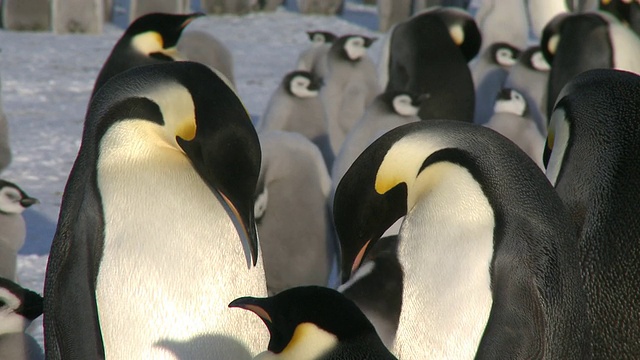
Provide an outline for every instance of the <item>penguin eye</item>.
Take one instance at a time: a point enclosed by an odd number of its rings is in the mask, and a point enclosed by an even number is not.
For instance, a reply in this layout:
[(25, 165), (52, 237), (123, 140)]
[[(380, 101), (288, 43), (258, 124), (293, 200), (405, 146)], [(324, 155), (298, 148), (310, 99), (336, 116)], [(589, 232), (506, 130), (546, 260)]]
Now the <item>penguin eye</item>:
[(16, 191), (16, 190), (9, 188), (6, 189), (2, 191), (2, 193), (9, 201), (14, 202), (19, 202), (21, 199), (21, 194)]

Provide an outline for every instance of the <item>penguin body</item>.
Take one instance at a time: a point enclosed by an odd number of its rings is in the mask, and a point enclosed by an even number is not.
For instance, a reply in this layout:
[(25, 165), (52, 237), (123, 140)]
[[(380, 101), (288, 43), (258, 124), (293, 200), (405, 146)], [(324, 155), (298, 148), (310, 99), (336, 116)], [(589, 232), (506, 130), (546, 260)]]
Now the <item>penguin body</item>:
[(470, 64), (471, 71), (475, 87), (475, 100), (474, 123), (480, 124), (484, 124), (491, 118), (496, 97), (502, 88), (512, 66), (516, 64), (520, 50), (506, 43), (495, 43), (485, 49), (476, 60)]
[(640, 172), (636, 165), (640, 147), (639, 131), (640, 105), (637, 98), (640, 91), (640, 76), (629, 72), (609, 69), (598, 69), (584, 72), (569, 82), (559, 95), (549, 125), (548, 147), (545, 152), (546, 174), (565, 204), (576, 226), (584, 285), (587, 294), (593, 341), (593, 358), (635, 359), (640, 352), (640, 302), (637, 296), (637, 285), (640, 278), (640, 225), (637, 220), (637, 208), (640, 197), (636, 190), (640, 183)]
[(640, 36), (640, 3), (636, 0), (602, 0), (599, 5), (599, 9), (602, 11), (606, 11), (612, 14), (623, 23), (627, 24), (634, 32)]
[(317, 146), (320, 150), (327, 166), (331, 165), (334, 156), (329, 143), (328, 132), (328, 125), (325, 116), (324, 108), (319, 96), (322, 80), (308, 71), (293, 71), (285, 75), (280, 85), (274, 92), (271, 97), (264, 115), (256, 125), (258, 132), (264, 132), (272, 130), (279, 130), (298, 133), (303, 135)]
[(81, 147), (64, 192), (58, 225), (50, 253), (45, 281), (45, 340), (48, 359), (75, 357), (82, 358), (135, 358), (174, 359), (169, 343), (200, 337), (208, 338), (190, 350), (195, 358), (240, 358), (263, 347), (266, 342), (266, 333), (259, 331), (252, 319), (226, 312), (226, 303), (242, 293), (267, 294), (253, 216), (253, 200), (260, 167), (260, 148), (256, 132), (244, 107), (231, 88), (205, 65), (191, 62), (168, 62), (135, 68), (115, 76), (97, 92), (88, 109)]
[(534, 1), (527, 1), (526, 4), (529, 16), (529, 21), (531, 29), (537, 39), (541, 39), (544, 28), (554, 17), (562, 13), (571, 12), (565, 1), (549, 0), (536, 0)]
[(531, 111), (528, 103), (524, 95), (513, 89), (504, 88), (500, 93), (495, 103), (494, 113), (488, 122), (484, 126), (493, 129), (509, 139), (517, 145), (534, 160), (541, 169), (544, 169), (543, 161), (543, 156), (546, 134), (541, 133), (537, 124), (531, 116)]
[(91, 1), (81, 0), (51, 0), (52, 29), (56, 34), (79, 33), (99, 34), (103, 33), (104, 15), (103, 6), (106, 6), (104, 0), (95, 0)]
[(603, 68), (611, 68), (640, 73), (640, 38), (630, 29), (622, 24), (613, 16), (605, 12), (590, 12), (575, 14), (562, 14), (557, 16), (545, 27), (541, 41), (541, 47), (546, 59), (551, 65), (548, 85), (547, 114), (549, 115), (561, 90), (567, 82), (580, 73), (590, 69)]
[(128, 69), (139, 66), (184, 59), (175, 48), (183, 29), (195, 18), (203, 14), (197, 14), (180, 15), (161, 13), (151, 13), (140, 17), (130, 24), (116, 44), (104, 64), (97, 77), (92, 93), (92, 97), (100, 87), (106, 83), (113, 76)]
[(501, 42), (506, 42), (517, 48), (521, 49), (527, 47), (529, 40), (529, 30), (527, 13), (527, 9), (524, 1), (518, 0), (483, 0), (475, 16), (475, 19), (482, 35), (482, 44), (480, 52), (494, 43)]
[(412, 0), (377, 0), (377, 8), (379, 23), (379, 31), (384, 32), (388, 31), (393, 25), (405, 20), (411, 16), (412, 12)]
[(326, 56), (337, 36), (331, 32), (323, 31), (308, 31), (307, 34), (311, 42), (311, 46), (302, 52), (299, 56), (297, 62), (296, 69), (313, 72), (317, 78), (324, 78), (326, 75), (326, 63), (327, 59)]
[(49, 31), (51, 28), (51, 13), (49, 5), (49, 0), (30, 1), (18, 0), (4, 0), (0, 6), (2, 6), (2, 27), (5, 29), (23, 31)]
[(387, 348), (392, 351), (401, 311), (403, 275), (402, 267), (398, 260), (397, 250), (398, 246), (398, 235), (381, 238), (370, 251), (362, 265), (348, 282), (340, 286), (338, 290), (355, 303), (375, 327), (376, 331)]
[(22, 214), (25, 209), (38, 202), (37, 199), (30, 197), (21, 189), (17, 185), (4, 180), (0, 179), (0, 277), (16, 281), (16, 264), (17, 254), (24, 244), (26, 235), (26, 226)]
[(42, 314), (43, 310), (43, 300), (41, 296), (34, 292), (24, 288), (9, 279), (0, 277), (0, 358), (10, 360), (44, 360), (44, 355), (42, 350), (33, 337), (25, 332), (26, 329), (31, 322)]
[(345, 0), (296, 0), (298, 9), (301, 14), (310, 14), (333, 15), (343, 14), (345, 4)]
[(235, 300), (228, 306), (249, 310), (253, 312), (261, 318), (271, 333), (271, 339), (267, 350), (255, 359), (266, 360), (288, 359), (293, 360), (389, 360), (396, 359), (385, 347), (376, 333), (375, 329), (354, 303), (335, 290), (329, 288), (313, 286), (306, 286), (289, 289), (269, 298), (242, 297)]
[(330, 179), (321, 154), (314, 144), (300, 134), (280, 131), (267, 131), (259, 134), (263, 156), (261, 170), (256, 193), (255, 214), (263, 257), (268, 292), (271, 296), (291, 287), (306, 285), (327, 285), (331, 266), (336, 257), (332, 226), (327, 205), (327, 199), (330, 187)]
[(177, 51), (190, 61), (200, 62), (221, 73), (228, 79), (231, 84), (235, 87), (235, 83), (233, 69), (233, 58), (231, 53), (224, 43), (211, 34), (203, 31), (189, 31), (182, 34), (177, 44)]
[(327, 54), (327, 75), (324, 80), (325, 84), (321, 90), (320, 95), (326, 114), (330, 142), (333, 154), (337, 154), (348, 132), (362, 116), (366, 108), (379, 92), (375, 66), (366, 52), (375, 39), (359, 35), (344, 35), (335, 41)]
[(509, 74), (504, 84), (504, 87), (514, 89), (524, 96), (527, 102), (530, 116), (536, 123), (540, 132), (546, 136), (547, 120), (547, 92), (550, 67), (549, 63), (545, 59), (539, 46), (533, 46), (522, 52), (517, 63), (510, 68)]
[(397, 25), (390, 31), (381, 62), (381, 79), (384, 84), (385, 91), (402, 90), (425, 96), (429, 99), (424, 102), (418, 115), (422, 119), (431, 119), (444, 118), (469, 122), (473, 121), (474, 103), (474, 85), (467, 62), (475, 57), (480, 46), (480, 34), (471, 16), (463, 10), (451, 8), (432, 8)]
[(532, 358), (543, 352), (547, 358), (588, 358), (589, 332), (575, 329), (587, 329), (585, 300), (582, 292), (574, 236), (569, 217), (554, 190), (534, 162), (513, 143), (495, 132), (478, 125), (446, 120), (434, 120), (407, 124), (390, 131), (371, 144), (352, 165), (337, 188), (334, 203), (334, 220), (342, 251), (342, 275), (343, 283), (357, 269), (370, 248), (389, 226), (404, 215), (399, 234), (398, 257), (404, 271), (402, 305), (394, 352), (399, 358)]
[(413, 11), (414, 14), (420, 12), (425, 9), (435, 6), (452, 7), (456, 7), (464, 9), (468, 8), (471, 2), (470, 0), (414, 0)]

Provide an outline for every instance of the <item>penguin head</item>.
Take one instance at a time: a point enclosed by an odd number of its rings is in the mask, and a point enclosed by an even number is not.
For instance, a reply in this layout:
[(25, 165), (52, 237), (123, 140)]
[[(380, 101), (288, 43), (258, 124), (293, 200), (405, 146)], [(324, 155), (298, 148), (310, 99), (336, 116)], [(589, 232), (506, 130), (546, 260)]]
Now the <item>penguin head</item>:
[[(356, 305), (342, 294), (335, 290), (329, 288), (316, 286), (304, 286), (285, 290), (271, 297), (265, 298), (244, 297), (234, 300), (228, 306), (250, 310), (261, 318), (270, 332), (270, 339), (268, 347), (269, 352), (290, 358), (303, 359), (315, 359), (337, 347), (339, 343), (345, 342), (365, 336), (377, 336), (374, 327)], [(299, 353), (305, 357), (294, 356)]]
[(288, 94), (295, 97), (304, 99), (305, 98), (318, 97), (320, 87), (323, 85), (322, 79), (308, 71), (298, 70), (286, 74), (283, 80), (283, 85)]
[(182, 58), (177, 52), (176, 47), (178, 41), (185, 27), (196, 18), (204, 15), (203, 13), (181, 14), (151, 13), (142, 16), (138, 18), (128, 27), (123, 36), (124, 40), (130, 43), (135, 50), (148, 56), (161, 60), (178, 60)]
[(306, 32), (308, 36), (310, 41), (315, 45), (319, 45), (328, 43), (332, 43), (337, 39), (336, 35), (330, 32), (326, 31), (322, 31), (316, 30), (318, 31), (308, 31)]
[(419, 110), (422, 103), (426, 100), (426, 96), (421, 96), (410, 92), (398, 90), (390, 90), (378, 95), (379, 102), (380, 101), (387, 106), (386, 107), (390, 113), (394, 113), (398, 115), (406, 117), (411, 116), (417, 116)]
[(507, 88), (503, 88), (499, 93), (496, 100), (494, 107), (494, 113), (511, 113), (522, 117), (526, 116), (528, 108), (526, 100), (524, 96), (519, 92), (513, 89)]
[[(185, 156), (203, 181), (220, 201), (236, 226), (243, 245), (255, 264), (257, 260), (257, 236), (255, 226), (253, 200), (260, 169), (261, 151), (256, 131), (244, 106), (236, 94), (223, 79), (206, 66), (198, 63), (183, 61), (177, 62), (166, 62), (133, 68), (115, 76), (97, 91), (88, 109), (83, 138), (83, 143), (99, 145), (96, 153), (110, 155), (112, 148), (116, 150), (126, 147), (143, 147), (166, 153), (167, 168), (173, 167), (173, 161), (182, 161)], [(146, 156), (141, 150), (131, 149), (131, 151), (119, 151), (132, 156), (120, 160), (132, 162), (135, 167), (136, 156)], [(141, 145), (133, 144), (120, 140), (127, 134)]]
[(43, 310), (43, 298), (35, 292), (22, 288), (21, 286), (8, 279), (0, 277), (0, 335), (10, 333), (23, 332), (31, 322), (42, 314)]
[(332, 46), (332, 51), (338, 51), (341, 57), (351, 62), (356, 62), (363, 58), (366, 54), (367, 50), (377, 38), (373, 38), (360, 35), (354, 35), (345, 35), (335, 40)]
[(547, 61), (540, 46), (533, 46), (523, 51), (519, 58), (520, 62), (529, 69), (540, 72), (549, 72), (551, 68), (550, 65)]
[(453, 41), (459, 48), (467, 62), (473, 59), (478, 53), (481, 47), (482, 37), (479, 29), (473, 17), (465, 10), (453, 7), (441, 7), (432, 7), (432, 10), (428, 10), (425, 14), (434, 13), (447, 28), (450, 36)]
[(500, 43), (495, 43), (490, 46), (488, 51), (490, 52), (493, 62), (498, 65), (505, 68), (509, 68), (517, 63), (517, 59), (521, 52), (519, 49), (507, 43), (503, 42), (498, 42)]
[(9, 214), (19, 214), (32, 205), (38, 203), (38, 200), (29, 196), (21, 189), (17, 185), (7, 181), (0, 179), (0, 213)]

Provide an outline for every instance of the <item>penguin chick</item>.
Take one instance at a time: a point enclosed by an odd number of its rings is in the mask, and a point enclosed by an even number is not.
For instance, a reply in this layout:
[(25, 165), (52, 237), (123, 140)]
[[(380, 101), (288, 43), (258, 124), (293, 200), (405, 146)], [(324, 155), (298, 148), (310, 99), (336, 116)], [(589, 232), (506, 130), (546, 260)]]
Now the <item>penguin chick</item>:
[(22, 213), (28, 207), (38, 202), (38, 200), (29, 196), (21, 189), (16, 184), (0, 179), (0, 277), (16, 280), (16, 262), (17, 254), (24, 244), (26, 235), (26, 228)]
[(326, 75), (326, 55), (332, 44), (337, 38), (336, 34), (326, 31), (308, 31), (307, 34), (311, 42), (311, 46), (302, 52), (300, 54), (297, 61), (296, 69), (310, 71), (320, 78), (324, 78)]
[(495, 103), (494, 114), (484, 126), (493, 129), (509, 139), (517, 145), (534, 160), (541, 169), (545, 169), (542, 160), (544, 150), (545, 136), (539, 130), (535, 121), (531, 118), (528, 104), (525, 97), (516, 90), (505, 88), (500, 92)]
[(96, 91), (108, 80), (115, 75), (133, 67), (167, 61), (184, 60), (183, 56), (178, 53), (176, 46), (184, 28), (197, 17), (204, 16), (202, 13), (182, 14), (151, 13), (140, 17), (130, 24), (122, 36), (117, 42), (102, 67), (95, 82), (91, 97), (95, 95)]
[(177, 51), (190, 61), (199, 62), (208, 66), (213, 70), (224, 76), (235, 89), (235, 83), (233, 69), (233, 59), (232, 54), (222, 41), (211, 34), (203, 31), (187, 31), (179, 39), (177, 45)]
[(289, 289), (269, 298), (242, 297), (230, 302), (229, 307), (236, 307), (252, 311), (262, 319), (271, 334), (268, 351), (259, 355), (256, 359), (325, 360), (379, 360), (396, 359), (386, 348), (378, 336), (373, 326), (355, 304), (337, 291), (326, 287), (309, 286)]
[(38, 294), (30, 290), (26, 289), (6, 278), (0, 277), (0, 359), (15, 360), (41, 360), (45, 358), (42, 350), (35, 339), (29, 334), (25, 333), (25, 330), (31, 322), (42, 314), (43, 310), (43, 298)]

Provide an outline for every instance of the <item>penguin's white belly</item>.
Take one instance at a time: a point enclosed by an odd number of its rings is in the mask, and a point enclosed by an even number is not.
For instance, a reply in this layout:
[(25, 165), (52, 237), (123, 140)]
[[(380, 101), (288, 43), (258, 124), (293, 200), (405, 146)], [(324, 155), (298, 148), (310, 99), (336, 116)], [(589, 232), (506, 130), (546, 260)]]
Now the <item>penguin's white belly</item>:
[(136, 173), (121, 174), (117, 159), (99, 167), (98, 181), (103, 203), (105, 222), (104, 247), (97, 280), (96, 294), (99, 318), (107, 359), (176, 359), (188, 354), (189, 358), (201, 358), (241, 359), (248, 357), (240, 342), (254, 355), (267, 347), (268, 333), (259, 318), (249, 312), (226, 307), (233, 299), (243, 296), (266, 296), (266, 288), (261, 259), (256, 267), (249, 269), (241, 241), (229, 217), (213, 193), (209, 190), (183, 154), (174, 151), (160, 154), (163, 158), (159, 164), (153, 160), (135, 165)]

